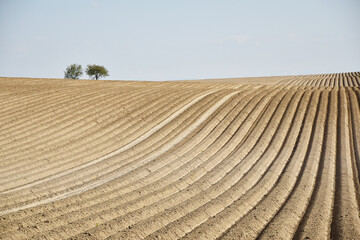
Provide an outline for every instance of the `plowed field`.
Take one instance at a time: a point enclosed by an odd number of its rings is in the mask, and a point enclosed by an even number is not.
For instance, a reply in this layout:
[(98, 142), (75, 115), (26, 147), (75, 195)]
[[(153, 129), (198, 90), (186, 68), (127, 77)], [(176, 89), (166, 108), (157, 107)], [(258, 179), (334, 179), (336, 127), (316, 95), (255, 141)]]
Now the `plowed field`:
[(0, 239), (238, 239), (360, 239), (360, 73), (335, 74), (164, 82), (105, 81), (50, 79), (0, 78)]

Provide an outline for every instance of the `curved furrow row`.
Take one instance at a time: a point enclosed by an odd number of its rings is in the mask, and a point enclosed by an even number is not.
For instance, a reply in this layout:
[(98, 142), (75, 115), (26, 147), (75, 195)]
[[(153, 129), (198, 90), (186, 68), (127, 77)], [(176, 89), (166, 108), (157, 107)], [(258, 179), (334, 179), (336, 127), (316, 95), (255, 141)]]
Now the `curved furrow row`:
[[(31, 124), (31, 120), (35, 119), (40, 116), (52, 114), (61, 106), (65, 107), (66, 103), (70, 103), (72, 101), (62, 103), (63, 96), (60, 96), (59, 99), (54, 100), (55, 103), (48, 103), (55, 105), (55, 108), (49, 107), (44, 107), (44, 103), (37, 103), (35, 107), (30, 107), (26, 104), (23, 103), (21, 107), (18, 111), (26, 116), (33, 114), (31, 117), (26, 118), (22, 116), (19, 117), (12, 113), (8, 112), (2, 119), (2, 126), (6, 126), (6, 128), (1, 130), (3, 134), (2, 133), (1, 140), (1, 145), (4, 142), (9, 142), (9, 138), (16, 134), (15, 132), (18, 128), (20, 133), (22, 128), (24, 131), (23, 125), (28, 126), (34, 126)], [(82, 98), (84, 102), (89, 101), (89, 97), (92, 97), (92, 95), (81, 95), (78, 99)], [(40, 110), (38, 113), (36, 109)]]
[[(281, 174), (275, 186), (271, 187), (268, 194), (264, 195), (256, 189), (238, 200), (237, 204), (238, 208), (237, 213), (241, 218), (220, 236), (226, 239), (242, 238), (247, 239), (253, 239), (261, 232), (269, 220), (271, 220), (287, 197), (291, 192), (297, 180), (298, 176), (302, 174), (304, 167), (307, 163), (311, 147), (307, 147), (313, 143), (316, 123), (320, 123), (319, 118), (319, 106), (322, 105), (322, 108), (327, 108), (323, 101), (327, 99), (323, 94), (319, 105), (317, 101), (320, 92), (316, 92), (309, 106), (304, 125), (296, 148), (284, 171)], [(253, 198), (260, 197), (260, 203), (252, 205)], [(242, 203), (244, 206), (240, 207)]]
[(343, 238), (344, 236), (349, 238), (352, 237), (360, 236), (360, 218), (359, 214), (360, 212), (357, 192), (358, 190), (359, 181), (354, 170), (356, 169), (355, 164), (354, 154), (351, 143), (350, 133), (352, 124), (349, 121), (349, 115), (348, 113), (349, 109), (348, 100), (344, 89), (343, 88), (339, 90), (338, 110), (339, 108), (338, 117), (338, 123), (337, 132), (339, 141), (337, 143), (336, 166), (336, 183), (335, 198), (333, 216), (332, 222), (331, 237), (335, 239)]
[[(286, 239), (292, 238), (303, 215), (309, 203), (310, 197), (314, 190), (317, 178), (317, 172), (321, 172), (319, 168), (324, 168), (324, 158), (326, 138), (330, 103), (323, 103), (328, 105), (327, 111), (320, 108), (319, 111), (323, 114), (317, 119), (322, 119), (319, 121), (324, 121), (324, 125), (315, 132), (313, 147), (310, 151), (308, 158), (308, 166), (305, 167), (302, 173), (285, 203), (281, 206), (280, 210), (262, 232), (259, 238), (267, 239), (271, 238), (276, 239)], [(283, 226), (282, 231), (275, 229), (275, 225), (280, 224)]]
[[(112, 103), (110, 106), (106, 106), (106, 108), (100, 108), (99, 113), (104, 113), (104, 116), (96, 114), (85, 121), (86, 118), (71, 120), (70, 116), (70, 123), (66, 121), (66, 126), (46, 134), (52, 138), (48, 139), (44, 138), (54, 146), (56, 142), (51, 142), (51, 140), (56, 141), (60, 139), (65, 138), (65, 145), (56, 144), (57, 147), (58, 148), (70, 145), (77, 150), (81, 150), (79, 148), (80, 144), (84, 142), (89, 144), (88, 138), (86, 136), (77, 137), (76, 140), (76, 145), (72, 145), (74, 140), (70, 143), (66, 138), (69, 134), (71, 136), (77, 133), (71, 130), (81, 126), (87, 129), (90, 127), (88, 122), (92, 123), (90, 126), (93, 131), (86, 134), (94, 137), (92, 138), (97, 138), (96, 132), (100, 132), (101, 136), (107, 134), (106, 140), (110, 140), (111, 135), (115, 135), (116, 131), (122, 130), (118, 127), (120, 126), (124, 128), (127, 126), (128, 130), (130, 121), (132, 125), (137, 124), (136, 126), (140, 125), (139, 127), (144, 125), (148, 121), (144, 121), (140, 117), (136, 122), (130, 117), (120, 119), (118, 118), (122, 116), (117, 116), (117, 112), (123, 114), (121, 111), (125, 111), (121, 108), (114, 110)], [(131, 114), (142, 116), (144, 111), (152, 107), (153, 108), (162, 109), (157, 106), (163, 106), (167, 103), (167, 99), (159, 99), (162, 101), (154, 101), (150, 104), (146, 104), (145, 106), (131, 110), (132, 111), (127, 110), (129, 115), (133, 115)], [(54, 158), (54, 156), (61, 157), (52, 151), (50, 156), (45, 155), (46, 152), (42, 152), (44, 158), (46, 157), (50, 157)], [(182, 101), (186, 95), (174, 99), (174, 107), (176, 104), (179, 100)], [(122, 135), (128, 135), (123, 130)], [(157, 116), (155, 111), (153, 117)], [(170, 112), (172, 110), (168, 104), (169, 108)], [(54, 134), (59, 132), (59, 136)], [(60, 131), (67, 131), (64, 133)], [(148, 119), (152, 119), (150, 116)], [(43, 138), (47, 136), (41, 136)], [(82, 142), (81, 139), (85, 139)], [(28, 155), (27, 158), (31, 158)], [(49, 152), (51, 150), (46, 150)], [(108, 114), (105, 113), (108, 111)], [(181, 106), (180, 104), (177, 105)], [(133, 129), (135, 128), (131, 127)]]
[[(65, 146), (67, 145), (68, 146), (70, 145), (71, 147), (75, 147), (80, 148), (78, 147), (82, 145), (78, 145), (72, 146), (74, 145), (70, 143), (72, 142), (69, 143), (70, 142), (66, 142), (67, 144)], [(83, 145), (87, 143), (90, 143), (88, 142), (87, 142), (86, 138), (83, 137), (84, 140), (82, 144)], [(45, 157), (51, 157), (51, 155), (49, 156), (43, 155), (45, 159)], [(56, 155), (56, 157), (60, 158), (62, 156)], [(73, 151), (71, 156), (75, 156)], [(82, 149), (75, 149), (79, 151)], [(52, 154), (52, 152), (48, 152), (51, 154)], [(81, 141), (78, 142), (81, 143)], [(114, 125), (113, 127), (115, 127)], [(113, 131), (112, 133), (114, 133)], [(79, 140), (81, 140), (80, 138)], [(35, 167), (34, 165), (33, 167)], [(69, 153), (68, 154), (69, 156)]]
[[(59, 111), (57, 108), (67, 106), (65, 105), (71, 103), (79, 99), (88, 100), (92, 98), (97, 96), (98, 94), (92, 90), (88, 91), (86, 91), (86, 88), (82, 90), (72, 89), (68, 89), (60, 91), (48, 91), (44, 93), (40, 93), (35, 96), (30, 96), (35, 100), (29, 99), (21, 99), (21, 101), (17, 101), (14, 103), (10, 102), (6, 103), (4, 114), (0, 120), (7, 122), (7, 128), (3, 129), (3, 131), (7, 131), (9, 127), (17, 126), (14, 122), (15, 119), (19, 124), (27, 123), (27, 120), (35, 118), (43, 115), (48, 111)], [(102, 94), (108, 94), (104, 88)], [(28, 115), (30, 111), (33, 115)], [(45, 102), (48, 104), (43, 104)]]
[[(206, 225), (212, 220), (222, 211), (227, 208), (229, 208), (236, 199), (229, 196), (240, 196), (244, 194), (252, 188), (270, 171), (281, 165), (279, 162), (286, 163), (287, 157), (291, 152), (288, 145), (295, 144), (296, 136), (293, 131), (289, 132), (294, 141), (283, 141), (279, 139), (284, 131), (289, 131), (286, 127), (282, 129), (282, 126), (290, 125), (283, 120), (280, 124), (279, 128), (267, 148), (252, 167), (252, 170), (247, 172), (246, 175), (220, 195), (189, 214), (157, 231), (151, 234), (149, 238), (160, 236), (165, 238), (182, 237), (186, 234), (186, 238), (214, 238), (214, 235), (210, 236), (209, 235), (205, 236), (203, 231), (199, 230)], [(301, 124), (301, 119), (305, 111), (302, 105), (294, 117), (294, 123), (291, 127), (291, 130), (297, 131), (296, 126)], [(296, 105), (298, 98), (294, 98), (291, 102)], [(270, 151), (275, 149), (282, 149), (277, 152), (270, 153)], [(245, 157), (242, 161), (249, 161), (249, 157)], [(291, 105), (288, 111), (294, 111), (296, 108), (291, 109)], [(305, 99), (309, 100), (308, 96), (304, 96)], [(188, 228), (192, 225), (194, 229)], [(256, 172), (256, 174), (252, 174), (252, 172)], [(293, 119), (289, 118), (290, 122)], [(291, 115), (293, 113), (287, 113)], [(284, 147), (280, 146), (284, 144)]]
[(355, 82), (356, 80), (356, 85), (353, 85), (359, 87), (360, 87), (360, 76), (359, 71), (358, 73), (353, 75), (353, 78)]
[[(176, 161), (173, 161), (173, 166), (171, 166), (175, 168), (175, 164), (176, 164), (180, 163)], [(146, 178), (146, 176), (143, 176), (143, 179), (149, 180), (149, 177)], [(84, 202), (84, 204), (86, 204), (90, 202), (91, 201), (88, 201)], [(208, 128), (209, 124), (206, 124), (206, 128)], [(190, 142), (186, 142), (186, 144), (191, 144)], [(136, 175), (133, 176), (135, 177), (139, 175), (140, 174), (136, 174)], [(211, 129), (210, 129), (206, 131), (211, 131)], [(137, 184), (131, 184), (134, 185), (139, 185)], [(104, 195), (100, 196), (103, 197), (103, 196)], [(202, 132), (204, 131), (203, 129)], [(151, 171), (154, 172), (156, 171)], [(59, 209), (62, 207), (58, 208)], [(236, 100), (235, 98), (234, 100)], [(235, 117), (234, 115), (233, 117)], [(32, 218), (31, 216), (30, 218)], [(23, 221), (24, 223), (24, 220)]]
[[(196, 182), (192, 185), (182, 191), (178, 194), (173, 196), (169, 199), (166, 199), (160, 203), (162, 208), (166, 207), (166, 203), (170, 208), (172, 204), (173, 206), (175, 200), (180, 201), (183, 203), (177, 202), (180, 205), (176, 207), (182, 209), (188, 206), (191, 210), (191, 207), (199, 206), (199, 205), (208, 199), (209, 195), (202, 192), (206, 189), (209, 189), (205, 192), (212, 192), (216, 195), (218, 193), (214, 192), (215, 187), (211, 187), (211, 185), (222, 185), (219, 181), (223, 178), (227, 171), (231, 171), (239, 162), (243, 158), (237, 154), (247, 155), (246, 154), (251, 148), (247, 151), (243, 148), (244, 152), (238, 149), (234, 152), (226, 159), (222, 161), (221, 167), (219, 166), (208, 174), (204, 176), (201, 180)], [(226, 176), (231, 179), (225, 180), (226, 184), (230, 184), (236, 180), (236, 178), (242, 176), (238, 171), (234, 170), (233, 173), (236, 172), (235, 177), (233, 174)], [(144, 212), (150, 212), (144, 209), (140, 209), (134, 213), (131, 213), (131, 215), (128, 214), (123, 217), (128, 218), (134, 214), (139, 215), (142, 217), (146, 216)], [(237, 170), (242, 169), (242, 171), (246, 171), (245, 169), (249, 168), (250, 164), (242, 166), (244, 167), (239, 166), (236, 168)], [(149, 206), (150, 209), (155, 207), (160, 210), (156, 203)], [(247, 144), (244, 146), (248, 147), (254, 144), (256, 144), (256, 140), (252, 139), (253, 144)], [(286, 108), (286, 100), (282, 101), (283, 105), (282, 109)], [(165, 216), (163, 218), (169, 217), (168, 211), (164, 211)], [(190, 196), (188, 201), (184, 203), (184, 197)], [(268, 142), (273, 134), (267, 134)], [(147, 221), (151, 228), (152, 218)], [(274, 131), (274, 129), (269, 127), (267, 131)], [(186, 204), (189, 201), (191, 201), (191, 205)], [(133, 231), (138, 228), (132, 227)], [(120, 221), (116, 218), (116, 222)], [(267, 147), (264, 144), (263, 147)], [(277, 121), (274, 120), (273, 123)], [(156, 218), (157, 216), (152, 217)], [(218, 171), (222, 169), (222, 171)], [(126, 232), (122, 234), (126, 234)]]
[[(135, 104), (130, 101), (137, 98), (143, 96), (137, 91), (133, 91), (129, 90), (128, 92), (119, 92), (115, 91), (111, 92), (107, 89), (93, 93), (87, 93), (90, 95), (84, 94), (80, 95), (75, 92), (66, 96), (64, 96), (59, 99), (54, 99), (58, 105), (47, 109), (39, 109), (39, 115), (35, 114), (25, 120), (22, 117), (23, 122), (16, 122), (12, 128), (9, 124), (12, 136), (17, 132), (21, 132), (22, 130), (26, 129), (26, 133), (31, 133), (30, 130), (35, 127), (39, 128), (39, 126), (30, 125), (30, 122), (38, 122), (42, 123), (46, 126), (49, 124), (57, 124), (62, 123), (55, 118), (66, 119), (69, 115), (72, 116), (74, 112), (79, 116), (82, 112), (82, 107), (87, 107), (87, 105), (92, 105), (96, 103), (100, 106), (105, 103), (112, 99), (121, 99), (125, 102), (121, 105), (124, 105), (128, 107), (126, 103)], [(55, 117), (50, 114), (58, 114)], [(155, 93), (156, 89), (151, 89)], [(64, 99), (70, 99), (69, 101), (65, 101)], [(26, 109), (26, 105), (22, 108)], [(54, 118), (52, 123), (51, 118)], [(149, 92), (150, 88), (147, 92)], [(150, 96), (149, 94), (146, 95)]]
[[(30, 131), (24, 131), (19, 133), (20, 137), (16, 137), (16, 135), (11, 136), (11, 139), (8, 140), (9, 143), (7, 144), (8, 154), (3, 154), (3, 157), (10, 156), (15, 153), (11, 150), (17, 147), (23, 148), (27, 149), (28, 148), (32, 149), (26, 145), (22, 146), (22, 142), (25, 144), (32, 140), (42, 140), (41, 138), (49, 136), (49, 134), (51, 138), (53, 136), (51, 134), (61, 130), (64, 124), (69, 124), (76, 123), (77, 119), (77, 115), (73, 116), (71, 114), (73, 109), (69, 109), (69, 113), (65, 115), (55, 115), (56, 113), (50, 113), (48, 117), (48, 124), (40, 120), (34, 120), (32, 125), (34, 126), (28, 130)], [(85, 107), (81, 105), (77, 108), (86, 110), (87, 108), (91, 108), (92, 105), (96, 104), (96, 102), (92, 103), (88, 103)], [(51, 124), (51, 118), (54, 118), (54, 116), (60, 116), (56, 117), (58, 120)], [(94, 111), (94, 116), (97, 116), (96, 111)], [(11, 142), (14, 138), (17, 142)], [(96, 105), (101, 106), (100, 103)]]
[[(186, 131), (182, 131), (181, 125), (177, 127), (179, 134), (174, 136), (174, 140), (166, 142), (165, 146), (162, 146), (160, 151), (156, 151), (143, 159), (137, 157), (140, 161), (129, 159), (121, 162), (121, 170), (105, 176), (101, 179), (97, 179), (93, 182), (84, 185), (79, 188), (76, 188), (70, 191), (66, 191), (60, 194), (56, 194), (53, 196), (48, 197), (41, 201), (34, 203), (30, 203), (24, 206), (20, 206), (12, 209), (11, 211), (16, 211), (20, 209), (28, 208), (29, 206), (38, 205), (41, 203), (45, 203), (60, 199), (65, 198), (72, 195), (78, 194), (82, 192), (99, 186), (116, 178), (137, 167), (142, 165), (147, 162), (151, 161), (155, 156), (162, 154), (164, 152), (176, 142), (180, 140), (190, 132), (198, 125), (214, 112), (225, 101), (237, 92), (226, 93), (225, 91), (223, 94), (219, 95), (220, 99), (217, 103), (204, 113), (200, 118), (196, 120), (194, 124), (190, 124), (190, 127)], [(147, 147), (152, 145), (153, 138), (149, 140), (144, 140), (149, 144), (141, 144), (141, 147)], [(162, 131), (156, 132), (156, 136), (160, 141), (163, 135)], [(141, 155), (146, 155), (148, 152), (142, 152)], [(192, 113), (192, 118), (196, 117), (195, 113)], [(202, 113), (202, 112), (197, 111), (197, 114)], [(169, 127), (170, 131), (174, 127)], [(191, 117), (188, 121), (192, 122)], [(106, 158), (110, 158), (114, 156), (109, 156)], [(160, 130), (164, 131), (165, 127)]]
[[(226, 199), (229, 198), (232, 204), (214, 216), (211, 216), (208, 220), (197, 227), (185, 236), (186, 239), (205, 238), (211, 239), (218, 238), (224, 235), (224, 231), (234, 225), (238, 221), (239, 217), (243, 216), (256, 206), (259, 201), (270, 192), (278, 180), (277, 180), (283, 173), (296, 166), (300, 162), (293, 162), (289, 164), (288, 159), (295, 155), (293, 148), (286, 148), (294, 144), (295, 144), (294, 148), (298, 148), (298, 132), (304, 136), (302, 131), (300, 129), (307, 126), (303, 124), (301, 115), (306, 114), (306, 107), (309, 109), (311, 105), (316, 105), (316, 97), (312, 96), (310, 104), (308, 108), (306, 104), (299, 106), (299, 107), (295, 116), (295, 121), (292, 126), (290, 131), (291, 134), (284, 144), (276, 158), (277, 158), (270, 167), (264, 176), (262, 176), (254, 186), (240, 196), (231, 194), (229, 194), (222, 199), (222, 201), (230, 201)], [(240, 189), (247, 186), (246, 181), (241, 185), (236, 186)], [(309, 102), (309, 92), (307, 92), (304, 98)], [(242, 231), (237, 233), (237, 237), (242, 238)], [(304, 127), (296, 128), (300, 124)], [(290, 170), (294, 175), (295, 171)], [(303, 121), (309, 121), (307, 119)], [(301, 137), (300, 140), (304, 140)], [(248, 177), (252, 178), (254, 177), (250, 176)]]
[[(127, 119), (125, 120), (131, 121), (131, 119)], [(111, 107), (109, 107), (110, 109), (111, 111)], [(77, 145), (76, 147), (78, 147)], [(156, 102), (155, 101), (155, 103), (156, 103)], [(142, 109), (141, 108), (141, 110), (142, 110)], [(110, 118), (110, 120), (111, 120), (111, 119)], [(106, 125), (105, 124), (105, 126), (106, 126)], [(91, 134), (91, 133), (90, 132), (90, 134)], [(86, 139), (85, 140), (86, 142)], [(77, 142), (76, 141), (76, 143), (77, 143)]]
[[(134, 102), (133, 99), (136, 99), (136, 96), (135, 98), (130, 94), (131, 95), (129, 96), (126, 97), (128, 98), (124, 99), (125, 101), (126, 99), (128, 103), (130, 101), (132, 100), (133, 101), (132, 104), (131, 101), (130, 103), (133, 105), (137, 104), (135, 103), (137, 102)], [(121, 105), (125, 105), (127, 107), (125, 108), (130, 108), (131, 105), (129, 106), (126, 102), (126, 101), (125, 102)], [(137, 92), (136, 94), (139, 96), (141, 96), (141, 93)], [(112, 96), (108, 94), (109, 95), (105, 95), (104, 98), (108, 96)], [(115, 97), (119, 98), (122, 96), (117, 96)], [(51, 122), (55, 124), (57, 122)], [(158, 93), (154, 94), (157, 95), (158, 95)], [(158, 90), (156, 91), (160, 91), (162, 90)], [(128, 93), (127, 95), (130, 95)], [(39, 119), (36, 120), (39, 121)], [(146, 99), (149, 97), (145, 98)], [(130, 99), (128, 100), (127, 99)], [(70, 115), (71, 117), (71, 114)]]
[[(78, 176), (78, 171), (86, 167), (88, 167), (97, 163), (99, 163), (99, 160), (94, 160), (85, 164), (74, 168), (76, 169), (71, 169), (56, 175), (51, 176), (50, 179), (43, 179), (39, 182), (49, 181), (55, 179), (54, 177), (58, 178), (60, 177), (67, 176), (64, 174), (70, 174), (68, 173), (77, 171), (76, 173)], [(140, 138), (139, 138), (131, 145), (126, 145), (121, 148), (122, 150), (120, 151), (126, 151), (124, 150), (128, 149), (138, 142)], [(166, 124), (166, 121), (165, 121), (155, 127), (159, 129), (162, 125)], [(108, 158), (112, 156), (108, 155), (105, 155), (106, 157), (103, 156), (100, 160), (101, 161), (105, 160), (105, 158)], [(153, 131), (154, 133), (154, 130), (155, 128), (151, 129), (147, 134), (150, 136)], [(32, 183), (31, 182), (31, 186), (34, 186), (34, 184), (39, 184), (35, 182), (35, 183)], [(144, 135), (140, 137), (143, 139), (145, 139), (145, 135)], [(118, 148), (117, 153), (117, 154), (120, 153)], [(114, 153), (110, 153), (113, 155), (114, 155)], [(24, 189), (24, 187), (20, 187), (23, 189)], [(45, 187), (48, 188), (48, 186)], [(107, 165), (109, 164), (108, 162)]]
[[(347, 93), (349, 98), (350, 107), (349, 111), (351, 112), (351, 121), (352, 129), (351, 127), (352, 133), (352, 142), (354, 154), (356, 168), (359, 181), (360, 183), (360, 128), (356, 126), (360, 126), (360, 93), (357, 98), (356, 95), (356, 90), (352, 89), (348, 89)], [(358, 200), (360, 203), (360, 189), (358, 189)]]
[(337, 104), (337, 91), (333, 89), (330, 93), (330, 102), (328, 106), (326, 131), (324, 133), (324, 137), (321, 160), (317, 175), (317, 180), (315, 184), (314, 192), (312, 195), (304, 215), (295, 234), (295, 238), (300, 239), (304, 239), (308, 238), (313, 239), (317, 239), (321, 238), (328, 239), (330, 238), (330, 233), (332, 217), (332, 212), (334, 200), (335, 186), (336, 149), (337, 130), (337, 111), (338, 113)]
[[(24, 103), (30, 108), (38, 106), (41, 106), (46, 109), (49, 106), (42, 106), (42, 101), (48, 101), (54, 98), (62, 99), (66, 94), (66, 92), (51, 90), (52, 91), (39, 92), (32, 94), (25, 93), (20, 96), (16, 95), (17, 96), (6, 96), (1, 99), (0, 104), (1, 102), (1, 107), (0, 111), (1, 121), (5, 123), (5, 120), (10, 119), (14, 119), (15, 115), (20, 115), (24, 112), (20, 111), (24, 106)], [(73, 89), (69, 89), (69, 91), (75, 92), (78, 90)], [(2, 125), (0, 129), (3, 130), (6, 125)], [(8, 94), (13, 94), (12, 92)], [(25, 119), (18, 119), (21, 120)]]
[[(72, 94), (66, 93), (62, 93), (67, 95), (65, 95), (59, 96), (59, 97), (55, 99), (52, 95), (50, 95), (51, 99), (55, 101), (55, 102), (59, 102), (63, 105), (69, 102), (74, 102), (72, 101), (76, 100), (77, 95), (74, 94), (79, 94), (79, 90), (72, 90)], [(40, 106), (37, 107), (45, 107), (45, 105), (47, 109), (56, 109), (57, 113), (58, 112), (60, 111), (56, 107), (49, 107), (50, 102), (48, 100), (46, 105), (40, 104), (36, 104)], [(87, 91), (83, 90), (81, 90), (85, 93), (90, 94), (86, 97), (88, 101), (91, 96), (97, 97), (99, 94), (97, 91), (96, 93), (92, 92), (88, 93)], [(109, 90), (110, 89), (102, 89), (103, 93), (106, 93), (102, 96), (106, 96), (110, 95)], [(14, 116), (8, 112), (6, 112), (8, 117), (13, 120)], [(116, 92), (124, 93), (124, 90), (120, 91), (116, 89), (114, 89), (114, 94), (118, 93)], [(23, 102), (21, 102), (21, 109), (20, 109), (23, 114), (24, 106)], [(20, 119), (25, 123), (29, 121), (29, 117), (28, 119)], [(40, 109), (39, 113), (43, 113), (45, 109)], [(32, 112), (34, 112), (35, 108), (31, 107)], [(41, 100), (46, 101), (46, 99), (38, 98)], [(31, 118), (35, 118), (37, 116), (31, 116)], [(136, 90), (134, 87), (134, 89), (130, 91), (132, 91)], [(68, 99), (70, 99), (68, 101), (64, 101)], [(12, 105), (11, 108), (15, 108)], [(74, 100), (74, 95), (75, 95), (75, 99)], [(10, 130), (13, 131), (13, 129)], [(18, 123), (17, 126), (18, 128)]]
[[(89, 201), (92, 199), (86, 199), (83, 203), (82, 205), (89, 205), (90, 202), (96, 202), (94, 201)], [(138, 185), (139, 186), (141, 182), (141, 181), (137, 183), (139, 184), (132, 184), (128, 186), (131, 187)], [(59, 206), (57, 209), (60, 211), (64, 209), (63, 207)], [(177, 161), (173, 161), (173, 165), (177, 164)], [(94, 206), (89, 206), (89, 209), (93, 209)], [(144, 189), (142, 190), (146, 190), (149, 188), (147, 187), (143, 187)], [(240, 108), (243, 103), (244, 102), (242, 102), (238, 104), (240, 105)], [(118, 193), (118, 191), (111, 191), (114, 193)], [(101, 202), (106, 202), (104, 199), (102, 199)], [(29, 220), (30, 220), (34, 217), (30, 216)], [(104, 196), (103, 195), (99, 196), (99, 197), (103, 198)], [(97, 207), (106, 206), (104, 205), (100, 205)], [(149, 178), (145, 178), (143, 179), (149, 180)], [(189, 156), (190, 159), (193, 156)], [(78, 205), (74, 205), (75, 208)], [(188, 145), (191, 144), (191, 143), (188, 144), (188, 141), (187, 143)], [(174, 174), (170, 175), (173, 176), (174, 176)], [(73, 210), (75, 209), (71, 209), (69, 210)], [(206, 128), (208, 125), (207, 123)], [(211, 131), (211, 128), (210, 130), (207, 131)], [(68, 207), (67, 211), (69, 209)], [(100, 202), (100, 201), (96, 201), (99, 202)], [(213, 133), (212, 131), (211, 133)], [(178, 173), (177, 171), (176, 173)], [(145, 175), (144, 177), (146, 177)]]
[[(67, 110), (67, 112), (59, 114), (57, 112), (55, 118), (53, 113), (50, 113), (46, 120), (44, 119), (35, 119), (32, 121), (39, 124), (32, 124), (32, 127), (28, 127), (26, 131), (22, 131), (17, 134), (21, 136), (21, 139), (17, 139), (16, 143), (12, 142), (12, 139), (8, 140), (8, 150), (10, 147), (10, 153), (14, 153), (12, 149), (19, 147), (23, 144), (27, 147), (23, 150), (31, 149), (31, 144), (35, 146), (44, 142), (46, 142), (52, 138), (57, 138), (54, 135), (59, 132), (66, 130), (70, 128), (70, 131), (77, 128), (73, 125), (87, 121), (90, 122), (95, 119), (101, 119), (101, 115), (108, 116), (108, 112), (111, 116), (117, 116), (113, 113), (114, 111), (112, 104), (118, 104), (120, 105), (119, 109), (123, 109), (120, 103), (130, 103), (134, 100), (130, 99), (132, 98), (123, 100), (120, 96), (105, 95), (95, 101), (91, 102), (85, 100), (84, 103), (77, 103)], [(16, 138), (16, 134), (12, 134), (12, 138)], [(15, 157), (10, 155), (2, 155), (4, 156)], [(133, 96), (133, 94), (126, 94), (128, 95)], [(115, 110), (115, 111), (122, 111), (120, 110)], [(77, 114), (72, 114), (74, 112)]]
[[(154, 169), (153, 165), (152, 168), (151, 166), (152, 170)], [(202, 130), (202, 132), (203, 132), (203, 131)], [(176, 156), (177, 158), (177, 155)]]
[(319, 75), (297, 76), (295, 76), (294, 80), (290, 81), (284, 80), (281, 83), (281, 84), (305, 86), (322, 87), (348, 87), (359, 86), (359, 77), (356, 73), (352, 72), (348, 73), (332, 74)]
[(100, 120), (101, 120), (101, 119), (100, 118)]
[[(213, 168), (216, 164), (214, 163), (208, 162), (204, 165), (205, 164), (202, 164), (203, 166), (197, 169), (190, 174), (188, 174), (185, 176), (181, 177), (180, 182), (175, 182), (174, 184), (170, 185), (172, 189), (176, 190), (177, 191), (181, 190), (183, 188), (191, 182), (196, 180), (193, 178), (198, 178), (205, 173), (211, 169), (212, 166)], [(142, 192), (148, 188), (149, 187), (142, 187), (141, 193)], [(168, 179), (168, 178), (166, 178), (167, 181), (163, 183), (169, 184)], [(198, 162), (201, 163), (201, 158), (199, 158)], [(146, 204), (150, 203), (149, 202), (147, 198)], [(159, 187), (157, 183), (154, 187)], [(158, 195), (164, 197), (163, 193), (162, 195)], [(169, 187), (164, 188), (167, 189), (165, 188), (169, 189)], [(164, 192), (164, 190), (160, 190), (163, 192)], [(215, 158), (213, 161), (216, 160)], [(223, 150), (223, 148), (220, 149)], [(207, 155), (203, 156), (206, 157), (206, 156)], [(192, 164), (194, 162), (193, 160)], [(209, 169), (208, 170), (204, 170), (207, 169)], [(180, 189), (178, 188), (181, 187)]]
[[(81, 168), (85, 168), (85, 166), (81, 166), (76, 169), (76, 177), (79, 178), (79, 170), (81, 170)], [(63, 177), (61, 176), (66, 176), (66, 181), (69, 181), (69, 176), (67, 175), (62, 174), (60, 177), (59, 175), (55, 178)], [(90, 166), (88, 162), (86, 165), (86, 167), (88, 167), (97, 163), (99, 162), (98, 161), (96, 162), (92, 162), (92, 163)], [(52, 176), (52, 179), (47, 179), (47, 181), (53, 180), (55, 176)], [(45, 186), (47, 190), (49, 188), (49, 184), (47, 184)], [(97, 167), (96, 171), (98, 171), (99, 167), (100, 167), (98, 163)], [(106, 164), (108, 166), (110, 162), (108, 160)], [(75, 169), (73, 169), (70, 171), (75, 172)], [(87, 171), (86, 175), (87, 174), (92, 174)], [(126, 149), (121, 150), (123, 151)], [(64, 183), (60, 183), (60, 184), (62, 184)], [(34, 186), (34, 184), (31, 185)], [(131, 146), (127, 147), (128, 148)], [(59, 184), (59, 183), (55, 183), (58, 184)], [(157, 127), (159, 127), (158, 125)], [(164, 134), (166, 134), (165, 132)], [(69, 175), (69, 172), (68, 173)], [(43, 183), (43, 180), (42, 181)], [(22, 188), (23, 190), (23, 187)]]

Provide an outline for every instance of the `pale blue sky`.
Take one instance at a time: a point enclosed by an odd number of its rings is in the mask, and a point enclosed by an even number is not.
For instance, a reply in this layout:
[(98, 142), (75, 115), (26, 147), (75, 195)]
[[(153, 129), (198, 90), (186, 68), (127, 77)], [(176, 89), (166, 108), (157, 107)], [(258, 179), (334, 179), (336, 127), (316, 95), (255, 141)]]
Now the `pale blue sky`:
[(105, 79), (121, 80), (170, 80), (254, 76), (265, 76), (360, 71), (360, 0), (354, 0), (177, 0), (131, 0), (125, 1), (101, 0), (0, 0), (0, 76), (15, 77), (37, 77), (62, 78), (65, 67), (75, 62), (84, 66), (88, 64), (99, 64), (108, 68), (111, 76)]

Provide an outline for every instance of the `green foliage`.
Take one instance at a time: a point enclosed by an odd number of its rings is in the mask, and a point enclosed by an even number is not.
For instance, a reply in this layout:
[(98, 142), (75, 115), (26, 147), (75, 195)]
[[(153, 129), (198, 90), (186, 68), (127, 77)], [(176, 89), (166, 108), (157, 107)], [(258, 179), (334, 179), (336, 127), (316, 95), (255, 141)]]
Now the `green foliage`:
[(79, 78), (83, 73), (82, 66), (78, 64), (73, 64), (69, 66), (68, 66), (64, 72), (64, 78), (71, 79), (79, 79)]
[(95, 65), (96, 64), (92, 65), (87, 65), (86, 72), (86, 73), (89, 77), (90, 78), (98, 80), (99, 78), (109, 76), (108, 70), (103, 66)]

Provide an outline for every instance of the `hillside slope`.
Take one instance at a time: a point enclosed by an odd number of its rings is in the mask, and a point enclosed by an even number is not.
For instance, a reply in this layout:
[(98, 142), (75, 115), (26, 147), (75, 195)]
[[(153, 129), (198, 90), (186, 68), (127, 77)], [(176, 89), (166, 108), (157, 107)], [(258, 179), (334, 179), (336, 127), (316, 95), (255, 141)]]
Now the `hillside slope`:
[(9, 78), (0, 78), (0, 239), (217, 239), (360, 239), (360, 73), (355, 73), (315, 75), (163, 82), (109, 81)]

